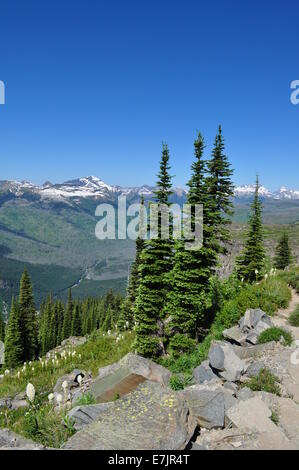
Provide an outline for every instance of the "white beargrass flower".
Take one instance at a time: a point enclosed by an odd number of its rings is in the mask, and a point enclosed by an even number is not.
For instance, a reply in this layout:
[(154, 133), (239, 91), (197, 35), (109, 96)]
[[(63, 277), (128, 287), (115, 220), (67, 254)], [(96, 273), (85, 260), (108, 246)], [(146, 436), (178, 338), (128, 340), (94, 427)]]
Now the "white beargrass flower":
[(1, 380), (5, 377), (4, 376), (2, 373), (0, 376), (0, 380)]
[(31, 372), (34, 372), (35, 368), (33, 366), (31, 370), (33, 371)]
[(35, 395), (35, 389), (33, 385), (34, 384), (28, 383), (26, 389), (26, 393), (28, 400), (32, 403), (34, 401)]
[(259, 271), (256, 269), (255, 270), (255, 274), (257, 275)]
[(17, 373), (17, 377), (19, 380), (20, 376), (20, 371), (18, 371)]
[(79, 376), (78, 374), (77, 380), (79, 384), (79, 386), (81, 386), (83, 378), (81, 374)]
[(10, 374), (10, 372), (7, 368), (4, 372), (4, 376), (5, 374), (6, 376)]
[(51, 392), (48, 396), (48, 399), (50, 403), (52, 402), (54, 398), (54, 394), (52, 393)]

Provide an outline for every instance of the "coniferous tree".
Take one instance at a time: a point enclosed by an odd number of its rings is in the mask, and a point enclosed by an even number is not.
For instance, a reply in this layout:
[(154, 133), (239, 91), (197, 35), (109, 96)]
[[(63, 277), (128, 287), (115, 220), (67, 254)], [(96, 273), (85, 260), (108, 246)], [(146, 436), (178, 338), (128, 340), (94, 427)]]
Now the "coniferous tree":
[(62, 337), (63, 339), (67, 339), (71, 334), (72, 323), (72, 319), (73, 307), (74, 307), (72, 297), (72, 293), (70, 288), (68, 291), (68, 299), (65, 311), (62, 329)]
[(243, 250), (236, 260), (236, 264), (238, 275), (246, 281), (252, 282), (262, 277), (265, 263), (265, 249), (263, 241), (262, 212), (262, 204), (259, 197), (259, 180), (257, 176), (254, 198), (251, 208), (251, 214), (249, 220), (249, 229)]
[(158, 223), (157, 238), (153, 238), (145, 242), (140, 258), (139, 272), (140, 280), (134, 310), (136, 325), (135, 330), (136, 334), (135, 345), (135, 350), (139, 353), (145, 356), (153, 357), (164, 353), (163, 307), (164, 307), (169, 286), (169, 281), (168, 276), (172, 267), (173, 249), (173, 243), (171, 236), (167, 239), (163, 237), (162, 222), (162, 211), (161, 204), (165, 206), (169, 206), (169, 196), (172, 194), (171, 189), (171, 177), (169, 173), (170, 168), (169, 163), (169, 153), (167, 145), (163, 144), (160, 171), (158, 175), (157, 189), (155, 192), (156, 201), (159, 205), (158, 214)]
[(227, 157), (224, 152), (224, 140), (222, 134), (222, 128), (219, 126), (218, 134), (216, 135), (212, 157), (207, 163), (208, 173), (206, 180), (206, 190), (209, 197), (209, 213), (210, 225), (213, 227), (214, 237), (217, 242), (215, 246), (218, 252), (226, 253), (228, 251), (224, 244), (230, 241), (230, 233), (227, 227), (227, 225), (231, 223), (231, 217), (233, 213), (233, 207), (232, 198), (234, 194), (234, 186), (231, 179), (233, 171)]
[(195, 161), (192, 165), (192, 175), (188, 183), (189, 189), (187, 201), (191, 206), (191, 226), (195, 226), (195, 205), (203, 204), (203, 246), (199, 249), (186, 249), (186, 244), (190, 240), (178, 240), (175, 245), (174, 266), (170, 275), (171, 289), (168, 296), (166, 311), (169, 316), (166, 329), (169, 337), (169, 351), (176, 354), (190, 349), (195, 346), (195, 341), (202, 332), (206, 322), (204, 316), (208, 306), (208, 295), (209, 281), (217, 261), (217, 255), (212, 242), (213, 233), (209, 222), (211, 218), (209, 201), (205, 184), (206, 161), (203, 159), (204, 141), (200, 132), (194, 143), (195, 155)]
[(23, 362), (24, 354), (24, 350), (22, 338), (21, 333), (21, 326), (20, 315), (18, 303), (14, 298), (12, 300), (10, 314), (7, 327), (5, 339), (5, 365), (9, 368), (13, 368), (19, 365)]
[(127, 294), (125, 299), (121, 306), (120, 314), (118, 322), (118, 326), (120, 330), (124, 330), (128, 323), (130, 329), (134, 323), (134, 309), (139, 283), (139, 268), (141, 261), (141, 254), (143, 249), (145, 245), (144, 234), (142, 233), (144, 224), (143, 217), (144, 198), (145, 197), (141, 196), (141, 208), (139, 228), (139, 232), (138, 236), (136, 240), (136, 250), (135, 259), (131, 266), (131, 270), (128, 283)]
[(277, 269), (284, 269), (290, 265), (292, 257), (291, 250), (289, 244), (289, 239), (288, 235), (285, 231), (281, 237), (276, 248), (275, 256), (274, 265)]
[(80, 310), (79, 305), (77, 302), (74, 307), (72, 319), (71, 331), (71, 335), (74, 336), (81, 336), (82, 332), (81, 319), (80, 314)]
[(0, 341), (4, 341), (5, 337), (5, 323), (3, 318), (2, 307), (2, 303), (0, 300)]
[(20, 285), (20, 291), (18, 301), (18, 307), (20, 319), (20, 327), (23, 349), (23, 360), (26, 361), (34, 359), (38, 352), (38, 326), (31, 282), (29, 275), (26, 269), (25, 269), (21, 278)]

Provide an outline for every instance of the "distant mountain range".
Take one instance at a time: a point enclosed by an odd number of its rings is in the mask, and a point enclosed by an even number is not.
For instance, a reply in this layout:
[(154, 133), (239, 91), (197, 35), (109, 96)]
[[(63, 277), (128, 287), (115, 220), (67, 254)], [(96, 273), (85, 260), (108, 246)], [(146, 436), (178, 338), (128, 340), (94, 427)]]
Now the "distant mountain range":
[[(142, 194), (149, 199), (153, 197), (153, 191), (156, 189), (152, 186), (145, 185), (138, 187), (126, 187), (109, 185), (100, 179), (94, 176), (89, 176), (65, 182), (61, 184), (53, 184), (49, 182), (44, 183), (41, 187), (25, 181), (0, 181), (0, 191), (18, 197), (34, 196), (43, 200), (62, 202), (68, 204), (72, 201), (78, 202), (81, 198), (96, 199), (114, 202), (118, 196), (126, 195), (129, 200), (135, 200)], [(272, 192), (263, 186), (261, 186), (259, 192), (262, 198), (278, 200), (299, 200), (299, 190), (293, 189), (288, 189), (283, 186), (277, 191)], [(235, 197), (239, 199), (251, 199), (255, 190), (255, 185), (242, 185), (235, 188)], [(182, 188), (174, 188), (174, 198), (177, 199), (185, 198), (187, 193), (186, 189)]]
[[(46, 182), (40, 187), (29, 182), (9, 181), (0, 181), (0, 301), (10, 302), (12, 295), (18, 294), (19, 280), (25, 266), (29, 271), (33, 281), (35, 298), (38, 304), (50, 291), (55, 296), (66, 298), (68, 288), (73, 286), (73, 295), (77, 297), (96, 296), (101, 295), (111, 287), (125, 293), (129, 266), (134, 257), (135, 243), (131, 240), (98, 240), (95, 235), (95, 229), (98, 219), (95, 215), (96, 206), (101, 202), (116, 204), (118, 196), (126, 195), (128, 204), (138, 202), (142, 193), (147, 201), (153, 198), (155, 188), (151, 186), (129, 187), (115, 186), (107, 184), (97, 177), (91, 176), (56, 184)], [(279, 191), (272, 192), (262, 186), (259, 191), (263, 199), (263, 219), (267, 227), (269, 243), (269, 252), (272, 254), (277, 236), (287, 223), (293, 248), (299, 253), (299, 190), (290, 190), (283, 187)], [(234, 250), (238, 251), (242, 237), (241, 225), (247, 222), (255, 186), (245, 185), (235, 188), (234, 211)], [(174, 188), (172, 202), (182, 203), (186, 201), (187, 190), (182, 188)], [(281, 228), (272, 226), (277, 223)]]

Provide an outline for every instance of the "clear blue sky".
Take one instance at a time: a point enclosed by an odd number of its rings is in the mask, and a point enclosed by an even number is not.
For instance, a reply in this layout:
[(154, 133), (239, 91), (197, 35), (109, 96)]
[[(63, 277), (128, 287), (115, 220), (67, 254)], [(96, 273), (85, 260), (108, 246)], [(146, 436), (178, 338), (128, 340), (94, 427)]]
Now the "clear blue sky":
[(193, 140), (198, 128), (205, 136), (209, 155), (218, 124), (222, 124), (229, 158), (235, 169), (235, 183), (252, 183), (258, 171), (262, 183), (273, 190), (282, 184), (299, 188), (299, 107), (290, 103), (290, 82), (299, 78), (298, 54), (299, 34), (299, 1), (246, 0), (190, 1), (129, 1), (75, 1), (6, 1), (0, 3), (0, 79), (6, 84), (6, 104), (0, 107), (0, 179), (27, 179), (39, 184), (47, 180), (55, 182), (91, 174), (101, 177), (108, 183), (126, 185), (153, 184), (157, 172), (162, 140), (169, 144), (175, 185), (185, 185), (193, 155)]

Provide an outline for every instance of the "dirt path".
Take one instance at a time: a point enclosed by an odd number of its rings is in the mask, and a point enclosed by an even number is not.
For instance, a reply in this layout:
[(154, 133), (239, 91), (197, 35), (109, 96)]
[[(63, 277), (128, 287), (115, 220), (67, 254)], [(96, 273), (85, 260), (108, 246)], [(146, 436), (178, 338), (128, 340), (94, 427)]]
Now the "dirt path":
[(292, 291), (292, 299), (287, 309), (279, 309), (276, 314), (273, 318), (273, 323), (276, 325), (274, 326), (283, 327), (291, 331), (294, 337), (294, 339), (299, 340), (299, 327), (294, 327), (289, 324), (288, 319), (290, 315), (295, 309), (298, 304), (299, 306), (299, 295), (293, 288)]

